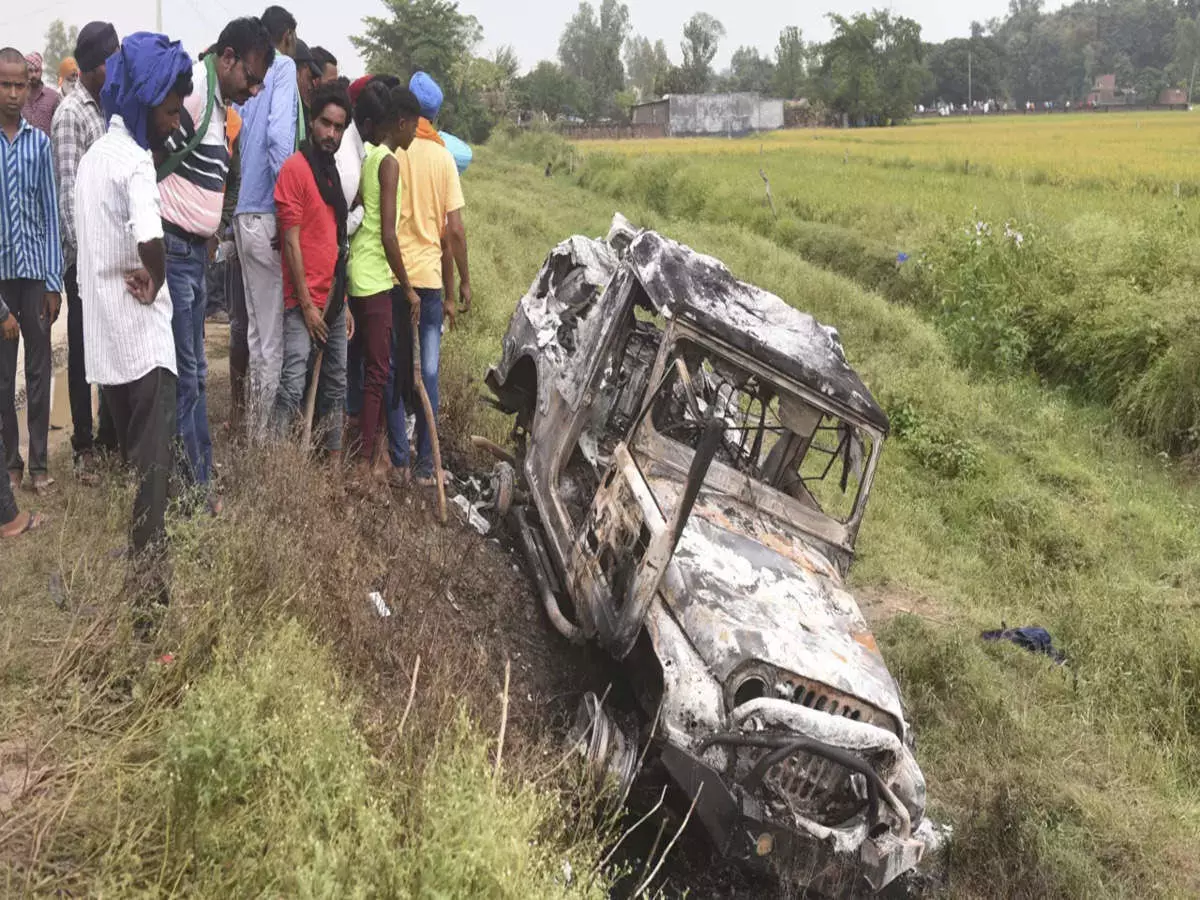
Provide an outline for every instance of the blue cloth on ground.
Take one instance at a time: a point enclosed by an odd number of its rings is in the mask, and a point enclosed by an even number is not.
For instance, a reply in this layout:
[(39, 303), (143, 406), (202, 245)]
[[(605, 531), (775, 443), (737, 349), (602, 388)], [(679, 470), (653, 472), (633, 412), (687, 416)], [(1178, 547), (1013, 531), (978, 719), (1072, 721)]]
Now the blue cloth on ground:
[(1065, 654), (1053, 646), (1052, 638), (1047, 630), (1039, 626), (1030, 626), (1010, 629), (1005, 626), (1002, 630), (986, 631), (982, 632), (981, 636), (984, 641), (995, 641), (1004, 640), (1009, 641), (1028, 651), (1047, 655), (1058, 664), (1063, 664), (1066, 659)]
[(114, 115), (120, 115), (127, 129), (141, 147), (150, 150), (149, 129), (151, 109), (162, 103), (180, 75), (191, 70), (192, 61), (179, 41), (172, 41), (165, 35), (149, 32), (137, 32), (126, 37), (118, 49), (106, 62), (106, 76), (100, 99), (107, 120)]

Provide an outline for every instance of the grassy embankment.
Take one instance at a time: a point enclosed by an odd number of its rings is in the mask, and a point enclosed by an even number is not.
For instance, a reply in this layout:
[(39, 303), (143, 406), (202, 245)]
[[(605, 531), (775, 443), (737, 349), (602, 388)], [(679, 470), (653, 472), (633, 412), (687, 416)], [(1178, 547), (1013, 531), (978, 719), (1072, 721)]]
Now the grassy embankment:
[[(479, 568), (487, 546), (435, 528), (400, 502), (382, 514), (352, 503), (297, 459), (227, 461), (228, 514), (220, 520), (175, 525), (176, 601), (160, 645), (176, 654), (164, 668), (128, 639), (120, 566), (107, 552), (121, 543), (129, 493), (90, 493), (65, 484), (50, 529), (0, 558), (5, 621), (0, 631), (0, 737), (6, 768), (21, 753), (46, 778), (10, 812), (0, 812), (0, 884), (5, 892), (69, 890), (76, 894), (546, 896), (601, 891), (580, 881), (602, 852), (550, 780), (528, 786), (547, 767), (533, 722), (510, 728), (502, 779), (492, 777), (502, 675), (490, 624), (467, 634), (441, 597), (449, 584), (466, 612), (494, 604), (496, 574)], [(743, 228), (675, 220), (631, 201), (623, 211), (726, 260), (739, 273), (840, 327), (849, 352), (896, 422), (863, 536), (853, 584), (894, 611), (879, 635), (910, 705), (936, 814), (956, 824), (951, 896), (1195, 896), (1200, 886), (1193, 850), (1200, 838), (1200, 639), (1193, 608), (1200, 563), (1199, 492), (1171, 468), (1148, 458), (1104, 414), (1020, 379), (971, 379), (943, 335), (918, 317)], [(501, 422), (479, 417), (468, 401), (497, 346), (512, 308), (550, 246), (571, 232), (603, 233), (614, 203), (484, 152), (467, 179), (477, 308), (444, 348), (451, 440), (475, 428), (503, 437)], [(1045, 624), (1072, 656), (1065, 671), (1009, 647), (981, 646), (976, 632), (1004, 620)], [(399, 603), (397, 616), (381, 624), (362, 598), (373, 587)], [(411, 712), (404, 715), (415, 654), (424, 660)], [(46, 590), (55, 572), (63, 575), (63, 589)], [(564, 885), (564, 858), (578, 877)]]
[[(956, 824), (949, 895), (1001, 897), (1196, 896), (1200, 882), (1192, 851), (1200, 837), (1200, 629), (1195, 612), (1200, 574), (1200, 487), (1120, 433), (1109, 414), (1022, 378), (976, 377), (959, 365), (945, 335), (911, 311), (802, 261), (796, 254), (744, 228), (697, 223), (626, 204), (623, 212), (726, 261), (735, 272), (839, 327), (851, 359), (891, 413), (896, 431), (885, 453), (851, 581), (857, 590), (878, 601), (883, 651), (901, 682), (917, 732), (919, 758), (929, 779), (934, 814)], [(613, 202), (488, 153), (473, 176), (475, 253), (517, 287), (546, 247), (569, 232), (604, 233)], [(984, 645), (977, 633), (1002, 623), (1045, 625), (1071, 657), (1065, 669), (1008, 646)], [(485, 330), (503, 328), (503, 304), (487, 307)]]
[[(664, 215), (745, 227), (898, 302), (911, 304), (947, 331), (956, 358), (977, 368), (1019, 373), (1032, 369), (1045, 379), (1116, 410), (1124, 426), (1159, 449), (1188, 454), (1200, 445), (1200, 315), (1195, 309), (1200, 241), (1200, 165), (1188, 150), (1200, 134), (1200, 120), (1184, 114), (1013, 117), (860, 131), (804, 130), (736, 140), (587, 142), (572, 155), (550, 136), (512, 148), (532, 162), (573, 168), (575, 181), (620, 203), (641, 203)], [(767, 207), (760, 169), (770, 180), (777, 216)]]

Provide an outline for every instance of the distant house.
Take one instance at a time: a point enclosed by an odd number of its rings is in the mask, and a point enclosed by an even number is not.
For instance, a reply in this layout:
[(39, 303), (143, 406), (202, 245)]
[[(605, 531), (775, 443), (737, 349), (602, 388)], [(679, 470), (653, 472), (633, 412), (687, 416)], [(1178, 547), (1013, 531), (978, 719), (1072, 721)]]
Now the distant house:
[(1087, 105), (1094, 107), (1099, 107), (1125, 105), (1129, 102), (1129, 92), (1117, 87), (1116, 74), (1104, 74), (1096, 77), (1091, 91), (1087, 97)]
[(632, 110), (632, 122), (634, 126), (663, 126), (669, 136), (742, 134), (756, 131), (775, 130), (784, 127), (784, 101), (776, 99), (767, 99), (756, 93), (729, 93), (731, 94), (671, 95), (662, 99), (635, 105)]
[(1159, 106), (1186, 107), (1188, 104), (1188, 100), (1187, 91), (1180, 88), (1167, 88), (1162, 91), (1157, 102)]

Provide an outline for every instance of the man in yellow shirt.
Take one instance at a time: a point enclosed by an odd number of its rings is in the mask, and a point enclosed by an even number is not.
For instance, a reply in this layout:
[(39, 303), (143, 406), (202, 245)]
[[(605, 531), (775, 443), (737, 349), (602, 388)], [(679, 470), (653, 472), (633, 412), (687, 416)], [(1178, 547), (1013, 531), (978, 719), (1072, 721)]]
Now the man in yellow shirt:
[[(411, 322), (418, 327), (421, 348), (420, 373), (436, 417), (438, 406), (438, 373), (442, 324), (447, 314), (454, 323), (454, 298), (443, 295), (443, 247), (447, 245), (459, 270), (459, 294), (464, 312), (469, 307), (471, 294), (465, 235), (461, 212), (465, 204), (454, 158), (444, 145), (432, 124), (440, 109), (443, 94), (433, 79), (421, 71), (412, 77), (409, 87), (420, 103), (422, 114), (415, 139), (407, 150), (397, 149), (402, 189), (398, 232), (402, 258), (421, 305), (411, 309)], [(416, 415), (417, 461), (413, 472), (419, 484), (432, 485), (434, 481), (431, 439), (424, 416)], [(396, 366), (406, 357), (404, 340), (411, 342), (411, 333), (397, 327)]]

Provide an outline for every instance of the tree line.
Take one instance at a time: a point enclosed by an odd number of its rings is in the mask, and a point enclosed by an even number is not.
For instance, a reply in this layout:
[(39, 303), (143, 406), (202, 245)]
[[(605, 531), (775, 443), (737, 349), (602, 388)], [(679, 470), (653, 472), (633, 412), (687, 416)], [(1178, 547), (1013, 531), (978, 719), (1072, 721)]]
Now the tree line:
[[(1166, 86), (1184, 88), (1190, 98), (1200, 66), (1200, 0), (1082, 0), (1047, 13), (1043, 0), (1011, 0), (1007, 15), (971, 26), (969, 35), (937, 43), (924, 42), (919, 22), (884, 10), (829, 16), (833, 34), (828, 41), (807, 41), (798, 26), (782, 27), (773, 49), (737, 46), (723, 70), (714, 65), (727, 33), (718, 18), (700, 11), (683, 23), (676, 47), (633, 33), (629, 7), (619, 0), (583, 0), (563, 28), (555, 60), (541, 60), (523, 75), (515, 49), (507, 45), (482, 55), (483, 28), (453, 0), (383, 0), (386, 15), (364, 18), (362, 33), (352, 39), (370, 71), (428, 71), (446, 91), (441, 123), (467, 140), (479, 142), (499, 121), (532, 117), (572, 121), (627, 122), (633, 105), (669, 94), (744, 91), (790, 100), (807, 100), (812, 119), (845, 119), (857, 124), (886, 124), (907, 119), (916, 107), (990, 100), (1017, 106), (1082, 100), (1100, 75), (1114, 75), (1118, 93), (1129, 100), (1152, 103)], [(47, 64), (56, 64), (73, 43), (71, 32), (57, 21), (47, 35)]]

